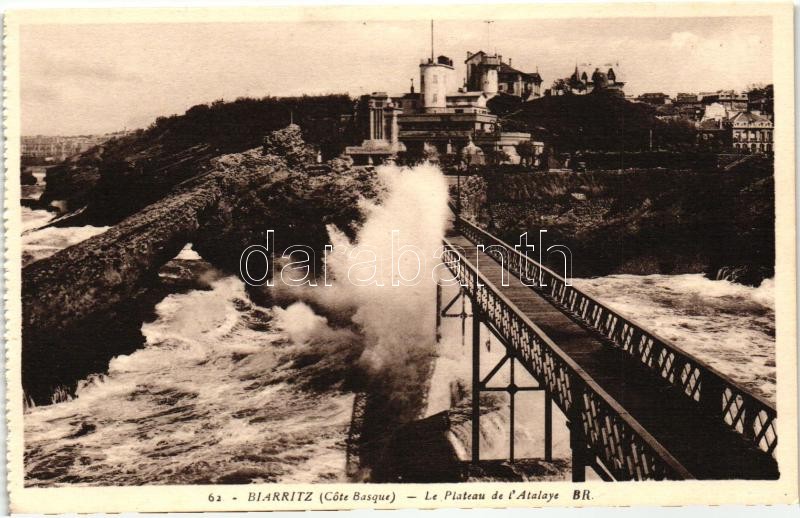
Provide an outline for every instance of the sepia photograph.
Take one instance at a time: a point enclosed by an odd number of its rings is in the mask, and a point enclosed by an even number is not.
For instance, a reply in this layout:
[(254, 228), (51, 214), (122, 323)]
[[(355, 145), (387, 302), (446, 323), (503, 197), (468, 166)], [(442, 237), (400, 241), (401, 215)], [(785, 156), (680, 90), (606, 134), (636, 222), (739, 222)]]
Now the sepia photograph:
[[(23, 11), (6, 15), (6, 278), (11, 507), (19, 512), (85, 512), (543, 506), (797, 502), (793, 71), (791, 3), (653, 7), (572, 6), (306, 7), (236, 10)], [(126, 491), (122, 500), (101, 493), (105, 487)]]

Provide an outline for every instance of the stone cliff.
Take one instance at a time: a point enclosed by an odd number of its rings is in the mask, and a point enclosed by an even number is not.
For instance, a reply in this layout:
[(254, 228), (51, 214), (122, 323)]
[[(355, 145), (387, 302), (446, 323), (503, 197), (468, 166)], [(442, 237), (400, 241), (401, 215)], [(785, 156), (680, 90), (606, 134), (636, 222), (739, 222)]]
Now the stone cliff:
[[(115, 318), (123, 318), (133, 302), (157, 284), (158, 271), (188, 243), (215, 268), (238, 274), (240, 253), (249, 245), (266, 243), (267, 230), (275, 230), (275, 249), (282, 250), (291, 244), (305, 244), (320, 251), (328, 241), (325, 226), (332, 223), (351, 236), (362, 219), (360, 198), (377, 196), (370, 174), (354, 174), (341, 160), (318, 166), (293, 162), (291, 168), (285, 157), (264, 153), (259, 148), (245, 152), (226, 155), (211, 160), (208, 169), (176, 185), (167, 195), (125, 218), (106, 232), (29, 265), (23, 269), (22, 297), (23, 307), (23, 382), (27, 392), (42, 401), (58, 377), (53, 375), (52, 366), (76, 361), (75, 357), (87, 353), (74, 345), (101, 322), (113, 323)], [(295, 146), (302, 144), (299, 127), (277, 135)], [(83, 347), (102, 348), (107, 344), (97, 341)]]
[[(476, 216), (479, 223), (508, 242), (517, 243), (521, 234), (527, 231), (534, 242), (540, 230), (546, 230), (544, 245), (567, 245), (573, 253), (573, 276), (590, 277), (621, 273), (636, 274), (654, 274), (705, 273), (713, 279), (721, 275), (733, 281), (755, 285), (774, 274), (774, 179), (771, 159), (763, 158), (751, 162), (734, 171), (706, 170), (684, 170), (600, 171), (585, 173), (562, 172), (476, 176), (463, 181), (462, 203), (466, 211)], [(563, 259), (555, 253), (551, 266), (563, 272)]]

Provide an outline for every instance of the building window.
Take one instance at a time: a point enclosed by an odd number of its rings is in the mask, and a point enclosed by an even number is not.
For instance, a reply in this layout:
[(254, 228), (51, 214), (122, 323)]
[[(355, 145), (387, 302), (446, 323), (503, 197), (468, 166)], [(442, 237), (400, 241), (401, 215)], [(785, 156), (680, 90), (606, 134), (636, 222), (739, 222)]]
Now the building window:
[(438, 101), (438, 95), (437, 93), (433, 93), (433, 97), (432, 101), (435, 105)]

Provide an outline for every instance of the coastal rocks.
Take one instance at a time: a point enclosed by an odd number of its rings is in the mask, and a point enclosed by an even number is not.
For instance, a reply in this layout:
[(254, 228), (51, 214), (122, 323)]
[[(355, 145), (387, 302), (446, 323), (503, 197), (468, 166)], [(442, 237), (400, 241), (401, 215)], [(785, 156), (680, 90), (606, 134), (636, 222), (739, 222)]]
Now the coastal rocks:
[(724, 266), (717, 268), (712, 266), (706, 270), (706, 277), (713, 280), (725, 280), (740, 284), (757, 287), (766, 279), (774, 275), (774, 269), (768, 268), (762, 266), (740, 265), (738, 266)]
[[(355, 230), (363, 220), (362, 199), (374, 199), (377, 195), (374, 177), (340, 168), (323, 174), (311, 175), (295, 169), (282, 169), (271, 177), (270, 181), (226, 190), (213, 213), (209, 213), (197, 231), (193, 243), (196, 251), (215, 265), (228, 271), (238, 273), (240, 256), (247, 247), (253, 245), (267, 246), (269, 231), (273, 231), (274, 247), (278, 256), (290, 245), (307, 246), (318, 252), (317, 259), (321, 259), (324, 246), (330, 243), (326, 226), (334, 225), (352, 239), (355, 235)], [(224, 169), (231, 178), (240, 178), (245, 171), (257, 171), (271, 166), (284, 157), (277, 158), (273, 155), (260, 155), (256, 149), (244, 153), (220, 158), (215, 163), (215, 167)]]
[(221, 193), (215, 184), (205, 188), (177, 194), (144, 210), (105, 232), (29, 265), (22, 271), (22, 370), (23, 386), (27, 396), (37, 403), (48, 402), (49, 395), (57, 385), (68, 385), (72, 377), (105, 370), (109, 354), (128, 354), (131, 350), (115, 350), (112, 344), (123, 343), (128, 347), (135, 347), (141, 324), (139, 313), (130, 309), (149, 289), (157, 285), (157, 272), (160, 267), (179, 253), (198, 226), (201, 215), (216, 203)]
[[(133, 301), (144, 300), (158, 283), (158, 271), (190, 241), (198, 254), (218, 269), (238, 275), (240, 254), (250, 244), (266, 244), (269, 229), (275, 231), (275, 246), (280, 250), (292, 244), (302, 244), (321, 251), (328, 242), (327, 225), (334, 225), (352, 238), (362, 218), (362, 199), (377, 197), (374, 178), (367, 174), (349, 174), (346, 168), (314, 176), (287, 169), (284, 157), (263, 155), (259, 149), (209, 159), (209, 169), (176, 185), (169, 194), (123, 220), (105, 232), (23, 267), (22, 295), (23, 309), (23, 383), (27, 392), (37, 403), (47, 398), (55, 377), (39, 368), (44, 365), (92, 364), (92, 372), (103, 372), (108, 360), (94, 358), (90, 349), (101, 349), (109, 344), (95, 339), (110, 329), (116, 319), (130, 323), (131, 342), (136, 344), (141, 312), (129, 311)], [(313, 156), (283, 143), (280, 136), (272, 140), (298, 156)], [(293, 146), (297, 145), (294, 132), (287, 132)]]
[(99, 168), (90, 164), (81, 164), (68, 161), (63, 164), (48, 169), (46, 177), (46, 187), (40, 199), (43, 204), (49, 205), (54, 202), (63, 201), (62, 205), (66, 211), (78, 210), (87, 204), (91, 193), (100, 178)]
[(272, 132), (264, 137), (262, 149), (264, 155), (271, 155), (283, 158), (288, 166), (294, 168), (313, 163), (315, 159), (316, 155), (306, 144), (303, 139), (302, 132), (299, 126), (295, 124), (292, 124), (282, 129)]
[[(628, 172), (544, 173), (529, 175), (511, 174), (490, 176), (484, 193), (475, 192), (464, 205), (478, 222), (510, 243), (517, 243), (522, 232), (535, 234), (544, 229), (544, 247), (558, 244), (567, 246), (572, 252), (572, 274), (576, 277), (590, 277), (621, 273), (632, 274), (655, 274), (704, 273), (714, 280), (721, 267), (739, 268), (740, 273), (727, 275), (736, 282), (754, 284), (774, 273), (774, 186), (772, 161), (759, 157), (734, 173), (711, 170), (655, 170)], [(563, 257), (553, 253), (550, 266), (563, 272)]]
[(35, 185), (38, 181), (31, 171), (27, 168), (22, 168), (20, 174), (20, 185)]

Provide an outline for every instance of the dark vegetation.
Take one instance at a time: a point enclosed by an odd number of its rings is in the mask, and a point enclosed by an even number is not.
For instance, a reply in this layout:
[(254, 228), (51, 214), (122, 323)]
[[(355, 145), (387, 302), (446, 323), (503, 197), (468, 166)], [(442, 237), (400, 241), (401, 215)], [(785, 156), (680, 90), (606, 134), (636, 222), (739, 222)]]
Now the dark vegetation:
[(86, 207), (79, 218), (65, 221), (66, 225), (87, 224), (104, 225), (113, 224), (158, 199), (179, 183), (210, 170), (210, 160), (220, 155), (239, 152), (260, 146), (265, 135), (272, 131), (285, 127), (292, 121), (303, 128), (303, 139), (327, 159), (337, 156), (354, 137), (355, 128), (352, 123), (353, 101), (346, 95), (328, 95), (282, 98), (268, 97), (260, 99), (241, 98), (231, 102), (218, 101), (192, 107), (185, 114), (157, 118), (149, 128), (121, 138), (113, 139), (48, 171), (46, 192), (42, 195), (44, 203), (65, 199), (68, 210), (73, 211)]
[(537, 138), (552, 144), (557, 153), (584, 151), (628, 152), (650, 150), (652, 130), (652, 149), (671, 150), (687, 150), (694, 147), (695, 139), (694, 129), (686, 123), (661, 121), (655, 117), (655, 108), (643, 103), (633, 103), (615, 96), (599, 93), (583, 95), (548, 96), (529, 102), (519, 103), (515, 109), (509, 100), (498, 100), (501, 109), (505, 114), (501, 121), (504, 131), (529, 131)]

